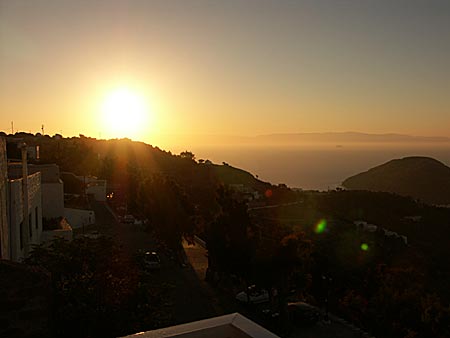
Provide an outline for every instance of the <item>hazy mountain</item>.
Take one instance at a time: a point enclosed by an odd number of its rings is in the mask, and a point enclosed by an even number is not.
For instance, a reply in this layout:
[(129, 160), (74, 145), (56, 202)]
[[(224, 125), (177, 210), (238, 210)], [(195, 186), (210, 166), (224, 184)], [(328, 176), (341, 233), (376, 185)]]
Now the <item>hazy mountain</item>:
[(254, 136), (230, 135), (191, 135), (177, 136), (170, 139), (176, 139), (179, 145), (171, 144), (171, 147), (179, 148), (181, 146), (207, 145), (212, 146), (256, 146), (279, 145), (279, 146), (332, 144), (335, 146), (344, 146), (347, 144), (435, 144), (450, 144), (450, 138), (437, 136), (433, 137), (423, 136), (416, 136), (392, 133), (379, 134), (375, 134), (355, 132), (326, 132), (322, 133), (283, 133), (265, 134)]
[(274, 143), (297, 143), (324, 142), (347, 143), (401, 143), (405, 142), (408, 143), (412, 142), (417, 143), (442, 142), (450, 142), (450, 138), (444, 137), (435, 137), (415, 136), (391, 133), (383, 134), (371, 134), (355, 132), (328, 132), (326, 133), (308, 133), (276, 134), (262, 135), (255, 137), (256, 140)]
[(426, 157), (408, 157), (401, 159), (396, 159), (346, 179), (342, 184), (346, 189), (390, 192), (419, 199), (427, 203), (436, 204), (450, 204), (450, 168), (442, 163), (432, 158)]

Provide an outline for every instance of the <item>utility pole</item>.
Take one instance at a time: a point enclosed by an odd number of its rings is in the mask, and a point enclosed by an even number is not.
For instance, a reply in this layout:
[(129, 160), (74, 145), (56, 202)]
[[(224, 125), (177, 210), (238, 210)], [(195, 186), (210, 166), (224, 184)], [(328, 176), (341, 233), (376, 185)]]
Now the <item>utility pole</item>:
[(41, 127), (42, 135), (44, 136), (45, 135), (44, 132), (44, 124), (42, 124)]
[(11, 133), (13, 136), (14, 132), (14, 124), (12, 120), (11, 122)]

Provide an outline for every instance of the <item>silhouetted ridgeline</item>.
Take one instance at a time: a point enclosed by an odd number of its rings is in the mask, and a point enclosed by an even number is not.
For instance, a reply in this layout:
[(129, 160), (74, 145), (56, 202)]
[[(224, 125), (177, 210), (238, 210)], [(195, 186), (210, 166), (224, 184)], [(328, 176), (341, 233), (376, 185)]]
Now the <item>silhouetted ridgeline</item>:
[(427, 157), (405, 157), (407, 158), (393, 160), (364, 172), (348, 178), (342, 183), (345, 188), (355, 190), (381, 191), (395, 193), (400, 195), (413, 197), (427, 203), (441, 205), (450, 204), (450, 168), (435, 159)]
[[(19, 133), (7, 137), (12, 138), (19, 138), (26, 142), (29, 146), (38, 145), (40, 149), (40, 156), (39, 163), (55, 163), (59, 165), (62, 172), (71, 172), (77, 175), (92, 175), (107, 180), (109, 185), (125, 189), (124, 194), (135, 200), (137, 190), (135, 186), (146, 177), (155, 174), (165, 175), (173, 179), (182, 186), (194, 204), (200, 205), (207, 213), (212, 212), (215, 206), (215, 196), (217, 188), (220, 184), (229, 184), (242, 185), (263, 194), (272, 185), (257, 179), (251, 174), (243, 170), (235, 168), (226, 164), (217, 165), (207, 160), (196, 161), (192, 158), (173, 154), (142, 142), (137, 142), (125, 139), (100, 140), (83, 136), (67, 138), (57, 135), (51, 137), (47, 135)], [(7, 152), (14, 152), (13, 146)]]

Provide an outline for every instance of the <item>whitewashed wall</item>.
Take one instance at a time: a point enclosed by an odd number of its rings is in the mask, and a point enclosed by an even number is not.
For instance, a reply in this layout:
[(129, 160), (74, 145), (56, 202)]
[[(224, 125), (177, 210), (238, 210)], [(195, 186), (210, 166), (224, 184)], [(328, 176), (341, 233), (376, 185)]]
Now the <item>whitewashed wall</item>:
[[(25, 241), (22, 240), (22, 246), (21, 243), (21, 224), (23, 220), (22, 179), (18, 179), (9, 181), (9, 212), (10, 246), (11, 260), (18, 261), (24, 258), (25, 250)], [(39, 172), (28, 177), (28, 204), (29, 224), (22, 224), (22, 232), (25, 233), (25, 225), (31, 230), (28, 240), (29, 250), (33, 244), (40, 244), (42, 229), (42, 212), (41, 189), (41, 177)]]
[(72, 228), (78, 228), (95, 223), (95, 215), (94, 211), (90, 210), (80, 209), (68, 208), (64, 208), (64, 217), (65, 217)]

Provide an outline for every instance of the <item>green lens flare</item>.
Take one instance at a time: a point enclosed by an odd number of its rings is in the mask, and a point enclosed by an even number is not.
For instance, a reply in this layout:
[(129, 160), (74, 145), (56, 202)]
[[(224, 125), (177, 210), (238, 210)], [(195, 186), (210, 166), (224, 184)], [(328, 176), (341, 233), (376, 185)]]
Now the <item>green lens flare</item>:
[(327, 224), (326, 220), (324, 219), (323, 219), (319, 221), (315, 227), (315, 231), (317, 234), (321, 234), (322, 233), (326, 230)]
[(369, 247), (370, 246), (366, 243), (362, 243), (361, 246), (361, 250), (366, 251), (368, 251)]

